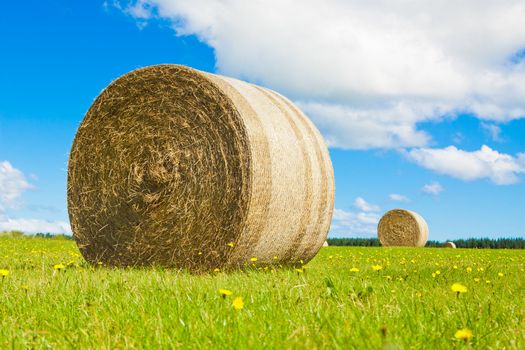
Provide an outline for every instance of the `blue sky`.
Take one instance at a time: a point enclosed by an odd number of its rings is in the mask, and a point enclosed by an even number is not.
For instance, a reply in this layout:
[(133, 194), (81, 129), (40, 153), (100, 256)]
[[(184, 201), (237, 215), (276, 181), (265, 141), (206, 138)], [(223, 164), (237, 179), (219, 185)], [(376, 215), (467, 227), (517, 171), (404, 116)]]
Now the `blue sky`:
[[(482, 236), (524, 236), (523, 208), (525, 203), (525, 106), (524, 63), (525, 37), (517, 35), (523, 13), (513, 10), (514, 1), (496, 2), (484, 9), (474, 4), (466, 10), (481, 23), (493, 20), (501, 10), (508, 30), (498, 29), (477, 46), (469, 39), (473, 34), (460, 21), (447, 23), (459, 34), (452, 36), (436, 31), (425, 24), (402, 25), (416, 10), (400, 6), (389, 8), (358, 7), (328, 0), (324, 14), (316, 14), (315, 1), (306, 1), (300, 9), (291, 2), (275, 2), (274, 13), (263, 18), (258, 8), (233, 0), (218, 3), (206, 1), (153, 1), (123, 2), (50, 0), (45, 2), (6, 2), (0, 11), (0, 227), (67, 231), (66, 182), (68, 153), (77, 128), (90, 105), (101, 90), (117, 77), (136, 68), (159, 63), (179, 63), (210, 72), (218, 72), (267, 86), (283, 93), (297, 102), (314, 121), (328, 140), (336, 177), (336, 211), (331, 236), (373, 237), (378, 218), (389, 209), (403, 207), (420, 212), (430, 224), (430, 239), (440, 240)], [(360, 19), (389, 12), (397, 20), (384, 26)], [(431, 9), (437, 20), (447, 17), (447, 9)], [(295, 18), (286, 21), (279, 15), (294, 10)], [(382, 42), (381, 30), (393, 34), (387, 42)], [(403, 43), (402, 49), (391, 43)]]

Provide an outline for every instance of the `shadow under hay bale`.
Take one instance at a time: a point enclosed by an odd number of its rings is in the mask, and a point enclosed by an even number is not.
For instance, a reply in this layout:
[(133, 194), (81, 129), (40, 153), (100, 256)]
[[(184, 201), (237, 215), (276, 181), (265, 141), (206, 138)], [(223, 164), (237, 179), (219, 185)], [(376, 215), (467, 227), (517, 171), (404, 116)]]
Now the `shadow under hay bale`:
[(399, 209), (395, 209), (386, 213), (381, 219), (378, 225), (378, 237), (382, 246), (401, 246), (424, 247), (428, 238), (428, 226), (425, 220), (418, 214), (409, 210)]
[(333, 170), (327, 149), (319, 132), (307, 117), (290, 101), (277, 93), (245, 82), (177, 65), (157, 65), (130, 72), (111, 83), (97, 98), (86, 115), (77, 133), (70, 156), (68, 174), (68, 208), (74, 236), (83, 255), (89, 262), (120, 266), (137, 266), (158, 265), (199, 271), (237, 267), (252, 263), (251, 258), (257, 258), (257, 264), (290, 264), (300, 260), (307, 261), (314, 257), (325, 241), (331, 220), (334, 202)]

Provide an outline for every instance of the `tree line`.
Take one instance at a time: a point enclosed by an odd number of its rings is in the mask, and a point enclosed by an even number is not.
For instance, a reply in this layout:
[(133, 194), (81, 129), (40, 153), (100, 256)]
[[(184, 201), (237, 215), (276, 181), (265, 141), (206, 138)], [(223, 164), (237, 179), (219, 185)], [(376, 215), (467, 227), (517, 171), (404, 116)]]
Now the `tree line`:
[[(454, 242), (457, 248), (497, 249), (525, 249), (525, 238), (500, 238), (496, 239), (486, 238), (472, 238), (468, 239), (449, 240), (450, 242)], [(377, 238), (329, 238), (327, 241), (330, 246), (360, 246), (367, 247), (382, 246)], [(435, 241), (428, 241), (425, 247), (442, 247), (445, 242)]]

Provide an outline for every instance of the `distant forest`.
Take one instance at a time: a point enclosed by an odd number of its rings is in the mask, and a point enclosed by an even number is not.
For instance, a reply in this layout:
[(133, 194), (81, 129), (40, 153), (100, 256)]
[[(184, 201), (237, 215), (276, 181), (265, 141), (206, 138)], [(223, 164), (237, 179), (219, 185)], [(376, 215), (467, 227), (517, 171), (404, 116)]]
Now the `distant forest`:
[[(499, 249), (525, 249), (525, 238), (500, 238), (496, 239), (484, 238), (473, 238), (469, 239), (449, 240), (455, 243), (457, 248)], [(329, 246), (359, 246), (368, 247), (381, 246), (377, 238), (329, 238), (327, 239)], [(74, 238), (71, 235), (44, 233), (38, 233), (34, 235), (25, 235), (24, 233), (17, 231), (12, 231), (8, 232), (0, 232), (0, 238), (35, 237), (39, 238), (72, 240)], [(433, 241), (428, 241), (425, 247), (435, 248), (443, 246), (445, 242)]]
[[(468, 248), (491, 249), (525, 249), (525, 238), (500, 238), (496, 239), (484, 238), (473, 238), (469, 239), (450, 240), (455, 243), (457, 248)], [(374, 246), (380, 246), (379, 240), (376, 238), (329, 238), (327, 241), (330, 246), (363, 246), (367, 247)], [(445, 242), (433, 241), (428, 241), (425, 247), (442, 247)]]

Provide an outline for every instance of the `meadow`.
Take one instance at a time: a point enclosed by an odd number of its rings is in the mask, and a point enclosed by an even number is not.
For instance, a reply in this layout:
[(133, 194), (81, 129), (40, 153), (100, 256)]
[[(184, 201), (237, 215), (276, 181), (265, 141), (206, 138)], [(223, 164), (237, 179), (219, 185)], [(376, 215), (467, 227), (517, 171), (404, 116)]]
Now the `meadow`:
[(366, 349), (521, 349), (525, 348), (525, 251), (423, 248), (324, 247), (315, 258), (303, 268), (291, 269), (258, 268), (256, 260), (250, 270), (228, 273), (214, 270), (200, 276), (162, 268), (120, 269), (87, 265), (72, 240), (18, 237), (0, 239), (0, 348), (148, 348), (287, 349), (323, 348)]

